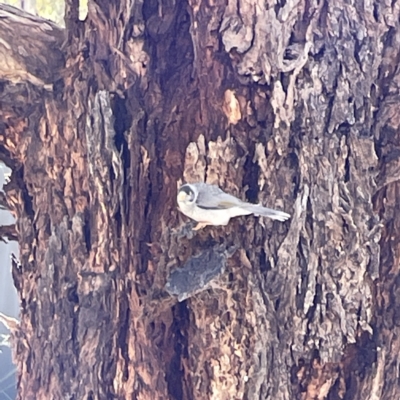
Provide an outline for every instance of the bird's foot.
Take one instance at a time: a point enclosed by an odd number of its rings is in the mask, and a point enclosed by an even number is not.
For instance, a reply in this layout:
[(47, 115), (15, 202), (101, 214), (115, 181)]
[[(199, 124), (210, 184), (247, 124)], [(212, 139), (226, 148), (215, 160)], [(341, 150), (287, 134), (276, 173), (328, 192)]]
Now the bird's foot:
[(197, 231), (211, 224), (207, 222), (198, 222), (196, 226), (196, 227), (193, 228), (194, 231)]

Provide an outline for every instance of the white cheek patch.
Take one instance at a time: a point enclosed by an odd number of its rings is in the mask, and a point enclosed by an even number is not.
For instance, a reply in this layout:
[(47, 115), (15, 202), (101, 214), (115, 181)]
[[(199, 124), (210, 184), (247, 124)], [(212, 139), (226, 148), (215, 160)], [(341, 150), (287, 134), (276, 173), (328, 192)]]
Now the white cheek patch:
[(187, 197), (188, 197), (186, 193), (182, 191), (180, 192), (179, 192), (177, 197), (178, 201), (182, 202), (186, 201)]

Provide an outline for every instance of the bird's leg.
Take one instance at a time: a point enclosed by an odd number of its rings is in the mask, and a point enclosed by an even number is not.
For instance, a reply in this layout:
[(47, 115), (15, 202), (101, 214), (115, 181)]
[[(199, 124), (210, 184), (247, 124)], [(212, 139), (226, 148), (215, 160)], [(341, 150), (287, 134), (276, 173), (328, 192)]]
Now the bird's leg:
[(194, 231), (197, 231), (211, 224), (207, 222), (198, 222), (198, 225), (197, 223), (196, 227), (193, 228)]

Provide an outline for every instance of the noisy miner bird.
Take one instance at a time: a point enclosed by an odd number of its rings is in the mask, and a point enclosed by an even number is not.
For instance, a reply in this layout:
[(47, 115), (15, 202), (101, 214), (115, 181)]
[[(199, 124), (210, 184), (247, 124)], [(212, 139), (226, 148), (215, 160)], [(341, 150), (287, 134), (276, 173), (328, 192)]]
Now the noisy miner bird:
[(285, 221), (291, 216), (284, 212), (271, 209), (255, 204), (248, 203), (239, 199), (234, 196), (224, 192), (218, 186), (200, 182), (184, 184), (179, 188), (177, 196), (177, 202), (181, 212), (192, 219), (198, 222), (195, 231), (209, 225), (227, 225), (231, 218), (239, 216), (253, 214), (257, 216), (265, 216), (275, 220)]

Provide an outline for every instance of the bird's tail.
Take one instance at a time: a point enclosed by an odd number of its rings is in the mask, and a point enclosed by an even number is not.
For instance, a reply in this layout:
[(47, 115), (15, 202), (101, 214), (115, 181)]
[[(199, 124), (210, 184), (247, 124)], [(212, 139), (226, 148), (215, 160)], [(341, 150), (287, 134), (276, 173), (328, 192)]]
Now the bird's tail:
[(263, 216), (268, 217), (274, 220), (283, 221), (281, 222), (285, 221), (290, 218), (290, 214), (284, 213), (286, 212), (279, 211), (264, 207), (260, 205), (254, 204), (250, 204), (246, 203), (245, 206), (242, 206), (243, 208), (256, 215), (257, 216)]

